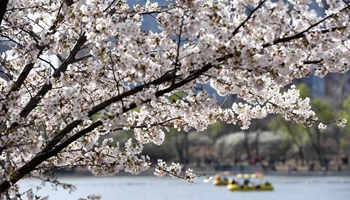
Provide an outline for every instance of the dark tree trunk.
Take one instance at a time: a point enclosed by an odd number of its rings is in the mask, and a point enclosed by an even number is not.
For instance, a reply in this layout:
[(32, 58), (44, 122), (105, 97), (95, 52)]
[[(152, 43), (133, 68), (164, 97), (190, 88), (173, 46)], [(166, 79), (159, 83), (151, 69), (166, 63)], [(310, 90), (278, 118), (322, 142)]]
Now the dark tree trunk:
[(188, 135), (185, 131), (182, 138), (179, 138), (177, 134), (176, 136), (175, 145), (179, 158), (179, 162), (185, 164), (189, 163), (188, 162), (189, 150), (188, 139)]
[(256, 132), (256, 136), (255, 141), (256, 150), (255, 155), (256, 153), (256, 157), (260, 156), (259, 145), (259, 139), (261, 132), (260, 128), (258, 128)]
[(298, 142), (293, 130), (292, 129), (288, 123), (289, 122), (283, 121), (285, 120), (280, 120), (281, 123), (283, 123), (290, 135), (291, 135), (293, 143), (297, 146), (298, 150), (298, 155), (301, 161), (301, 165), (304, 166), (305, 162), (304, 164), (305, 159), (303, 151), (303, 147), (301, 143), (300, 145), (300, 142)]
[(188, 134), (186, 131), (184, 134), (185, 151), (185, 164), (189, 164), (189, 147)]
[(0, 26), (1, 24), (1, 23), (6, 12), (7, 5), (9, 1), (10, 0), (0, 0)]
[(246, 150), (248, 162), (249, 162), (249, 161), (251, 158), (251, 154), (249, 146), (249, 142), (248, 133), (246, 130), (244, 133), (245, 138), (244, 136), (244, 145)]
[(321, 148), (319, 144), (319, 137), (321, 136), (316, 136), (316, 142), (309, 128), (307, 128), (307, 132), (310, 139), (312, 143), (312, 146), (315, 151), (320, 165), (323, 166), (324, 164), (324, 159)]

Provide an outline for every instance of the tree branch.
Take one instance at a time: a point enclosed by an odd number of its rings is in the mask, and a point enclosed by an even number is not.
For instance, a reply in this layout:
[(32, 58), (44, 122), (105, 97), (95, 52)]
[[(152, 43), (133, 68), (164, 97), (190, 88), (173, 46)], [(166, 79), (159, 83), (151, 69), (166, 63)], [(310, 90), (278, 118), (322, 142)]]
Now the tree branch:
[[(277, 39), (275, 40), (271, 43), (266, 43), (261, 46), (264, 48), (280, 43), (287, 42), (297, 39), (306, 37), (306, 35), (305, 34), (315, 27), (322, 23), (328, 19), (332, 18), (337, 16), (337, 14), (332, 14), (328, 16), (327, 16), (321, 20), (313, 24), (312, 24), (306, 29), (294, 35), (282, 38)], [(343, 27), (339, 27), (323, 30), (319, 32), (324, 33), (332, 32), (338, 30), (340, 30), (345, 28), (347, 27), (341, 26)], [(338, 12), (342, 12), (350, 8), (350, 5), (347, 6)]]
[[(28, 75), (33, 68), (35, 64), (34, 63), (30, 63), (26, 65), (16, 81), (17, 82), (14, 82), (9, 92), (7, 93), (6, 98), (8, 98), (11, 93), (20, 89)], [(45, 47), (43, 46), (39, 46), (38, 48), (39, 50), (39, 54), (37, 55), (41, 55)], [(2, 110), (6, 113), (7, 113), (8, 109), (4, 103), (2, 106)]]
[(266, 1), (267, 0), (262, 0), (264, 1), (261, 1), (257, 7), (253, 10), (252, 11), (242, 23), (239, 23), (241, 24), (237, 27), (235, 29), (232, 34), (232, 36), (236, 35), (241, 27), (245, 25), (246, 23), (253, 15)]
[[(87, 40), (85, 34), (84, 34), (79, 37), (79, 38), (77, 42), (67, 58), (66, 58), (60, 66), (52, 75), (53, 78), (58, 78), (61, 74), (67, 70), (68, 65), (72, 63), (75, 59), (76, 54), (79, 52), (80, 48)], [(50, 83), (43, 85), (41, 89), (38, 92), (27, 104), (22, 110), (19, 115), (24, 118), (28, 116), (28, 115), (38, 104), (48, 91), (52, 89), (52, 85), (53, 84)]]

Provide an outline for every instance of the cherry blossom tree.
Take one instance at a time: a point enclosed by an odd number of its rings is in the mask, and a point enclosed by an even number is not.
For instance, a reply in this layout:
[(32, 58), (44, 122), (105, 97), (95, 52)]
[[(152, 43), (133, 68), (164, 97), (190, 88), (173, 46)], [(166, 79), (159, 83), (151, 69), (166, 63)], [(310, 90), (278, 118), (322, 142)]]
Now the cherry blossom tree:
[[(239, 125), (243, 129), (248, 129), (251, 120), (263, 118), (270, 114), (280, 114), (285, 120), (325, 129), (327, 122), (319, 122), (309, 103), (309, 98), (300, 98), (299, 93), (293, 86), (285, 92), (280, 91), (295, 79), (306, 77), (313, 73), (321, 77), (329, 73), (343, 73), (349, 70), (349, 26), (350, 6), (346, 0), (315, 0), (320, 7), (326, 7), (325, 16), (319, 16), (308, 6), (312, 1), (280, 0), (169, 0), (166, 5), (161, 6), (156, 2), (130, 6), (123, 0), (37, 0), (33, 1), (9, 0), (0, 28), (1, 37), (9, 41), (11, 49), (2, 54), (1, 61), (6, 77), (0, 80), (0, 117), (1, 125), (0, 148), (0, 193), (10, 199), (20, 196), (16, 182), (25, 177), (40, 177), (53, 167), (85, 167), (96, 175), (113, 175), (123, 170), (135, 175), (151, 167), (149, 156), (142, 155), (143, 145), (150, 143), (160, 145), (171, 127), (184, 131), (195, 129), (200, 132), (219, 120)], [(160, 176), (166, 174), (182, 178), (191, 183), (198, 177), (189, 168), (182, 176), (180, 163), (167, 164), (160, 159), (155, 167), (155, 175)], [(229, 108), (222, 108), (215, 97), (201, 88), (207, 83), (221, 96), (237, 95), (245, 103), (235, 103)], [(109, 137), (100, 142), (99, 137), (114, 134), (119, 130), (130, 130), (135, 135), (123, 145)], [(142, 30), (141, 26), (145, 15), (152, 16), (159, 26), (159, 32)], [(175, 100), (171, 97), (178, 93), (185, 94)], [(346, 120), (335, 120), (339, 125), (344, 126)]]

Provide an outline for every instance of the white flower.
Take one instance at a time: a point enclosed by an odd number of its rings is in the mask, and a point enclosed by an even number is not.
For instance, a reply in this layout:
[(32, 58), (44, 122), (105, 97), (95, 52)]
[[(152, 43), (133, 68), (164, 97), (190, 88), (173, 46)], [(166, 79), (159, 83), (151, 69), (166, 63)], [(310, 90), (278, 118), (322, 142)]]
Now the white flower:
[(206, 176), (204, 180), (205, 183), (209, 182), (213, 177)]
[(195, 180), (197, 177), (193, 172), (193, 170), (189, 168), (189, 169), (185, 171), (185, 175), (184, 177), (185, 181), (189, 183), (189, 184), (193, 184)]
[(327, 127), (327, 125), (322, 123), (319, 123), (318, 128), (321, 129), (326, 129)]
[(167, 172), (167, 166), (166, 162), (165, 162), (160, 159), (158, 159), (158, 164), (155, 169), (154, 175), (159, 176), (157, 177), (161, 177), (164, 176)]
[(181, 172), (182, 166), (178, 163), (174, 163), (173, 161), (172, 165), (167, 168), (167, 172), (168, 171), (170, 176), (174, 178), (178, 178)]
[(345, 127), (346, 126), (347, 120), (345, 119), (340, 119), (342, 120), (338, 120), (337, 123), (338, 126)]

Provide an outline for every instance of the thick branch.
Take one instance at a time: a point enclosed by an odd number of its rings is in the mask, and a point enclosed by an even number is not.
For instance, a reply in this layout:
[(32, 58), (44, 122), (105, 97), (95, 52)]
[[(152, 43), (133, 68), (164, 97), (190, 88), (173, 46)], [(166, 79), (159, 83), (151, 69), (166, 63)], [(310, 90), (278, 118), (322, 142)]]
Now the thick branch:
[(262, 0), (264, 1), (261, 1), (257, 7), (253, 10), (252, 11), (242, 23), (237, 27), (236, 28), (233, 32), (232, 34), (233, 36), (237, 34), (240, 28), (245, 25), (248, 20), (250, 20), (250, 19), (257, 10), (264, 4), (266, 0)]
[[(327, 16), (321, 20), (313, 24), (312, 24), (306, 29), (298, 33), (291, 36), (286, 37), (277, 39), (270, 43), (263, 44), (262, 47), (265, 48), (279, 43), (288, 42), (297, 39), (306, 37), (306, 33), (310, 31), (313, 28), (319, 25), (324, 22), (328, 19), (333, 18), (337, 16), (337, 14), (332, 14)], [(346, 27), (335, 27), (337, 28), (333, 28), (320, 31), (321, 33), (325, 33), (332, 32), (338, 30), (344, 29)], [(350, 8), (350, 5), (347, 6), (338, 12), (342, 12)]]
[[(84, 34), (80, 36), (80, 37), (72, 50), (69, 55), (63, 62), (60, 66), (52, 75), (53, 78), (58, 78), (61, 74), (67, 70), (68, 65), (75, 61), (75, 58), (76, 54), (80, 51), (81, 45), (82, 47), (87, 40), (85, 34)], [(34, 97), (32, 97), (25, 107), (24, 107), (20, 113), (20, 117), (26, 118), (29, 114), (38, 104), (48, 91), (52, 89), (52, 85), (49, 81), (49, 83), (43, 85), (41, 88)], [(24, 71), (25, 73), (22, 72), (23, 76), (23, 78), (19, 79), (21, 81), (21, 85), (22, 85), (25, 79), (28, 75), (28, 74), (34, 65), (35, 64), (28, 66), (28, 69)], [(19, 125), (16, 121), (15, 123), (11, 124), (11, 125), (8, 130), (12, 130)], [(14, 87), (15, 91), (16, 90), (20, 89), (18, 87)], [(3, 109), (7, 110), (7, 108), (3, 106)]]
[[(163, 76), (149, 83), (138, 86), (117, 96), (113, 97), (98, 105), (94, 107), (88, 112), (88, 116), (90, 117), (98, 112), (103, 109), (115, 102), (120, 101), (124, 98), (135, 94), (141, 91), (146, 87), (150, 85), (159, 85), (159, 84), (171, 81), (173, 79), (171, 71)], [(163, 96), (163, 95), (176, 89), (188, 83), (197, 78), (204, 73), (209, 70), (212, 66), (211, 64), (206, 64), (202, 69), (198, 70), (183, 80), (177, 83), (173, 84), (167, 88), (163, 90), (156, 92), (155, 95), (157, 97)], [(83, 122), (81, 120), (76, 120), (70, 124), (63, 130), (58, 134), (52, 140), (43, 150), (48, 151), (51, 149), (57, 144), (58, 144), (60, 140), (76, 126)], [(137, 107), (137, 103), (132, 103), (127, 108), (123, 106), (123, 113), (127, 112)], [(145, 103), (151, 101), (150, 99), (143, 102)]]
[[(280, 38), (275, 40), (271, 43), (266, 43), (261, 46), (264, 48), (269, 47), (280, 43), (289, 42), (297, 39), (304, 38), (306, 37), (306, 33), (303, 31), (304, 33), (301, 32), (292, 36), (284, 37), (285, 38)], [(323, 34), (326, 33), (333, 32), (337, 30), (342, 30), (346, 28), (347, 27), (341, 26), (343, 27), (337, 27), (329, 29), (327, 29), (319, 31), (319, 33)]]
[[(163, 90), (156, 92), (155, 96), (158, 97), (162, 96), (167, 93), (172, 91), (188, 83), (197, 78), (204, 73), (209, 70), (212, 66), (211, 64), (206, 64), (202, 69), (198, 70), (194, 73), (183, 80), (177, 83), (173, 84), (167, 88)], [(70, 144), (75, 141), (79, 138), (89, 132), (87, 132), (81, 133), (83, 132), (78, 132), (67, 140), (56, 147), (55, 149), (57, 148), (62, 149), (66, 147)], [(124, 107), (123, 109), (123, 113), (127, 112), (137, 107), (136, 103), (133, 103), (128, 106), (128, 108)], [(124, 92), (122, 95), (116, 96), (119, 98), (111, 98), (115, 101), (107, 100), (109, 103), (109, 105), (114, 102), (122, 100), (121, 96), (126, 94)], [(69, 125), (71, 130), (73, 130), (73, 126), (70, 126), (74, 123), (78, 125), (83, 122), (80, 120), (76, 120)], [(58, 135), (62, 138), (67, 134), (67, 130), (64, 134), (62, 131)], [(95, 127), (102, 125), (102, 121), (98, 121), (93, 124), (99, 125)], [(93, 109), (95, 113), (99, 111), (95, 108), (97, 107), (103, 109), (103, 107), (97, 106)], [(51, 149), (47, 147), (41, 152), (45, 152), (43, 151)], [(172, 81), (172, 77), (169, 77), (168, 81)], [(150, 99), (144, 101), (144, 103), (151, 101)], [(89, 116), (93, 116), (92, 112), (89, 112)], [(107, 104), (99, 104), (102, 105), (107, 106)], [(56, 139), (54, 137), (54, 139), (52, 141)], [(51, 148), (53, 147), (52, 145)]]
[[(8, 98), (12, 92), (17, 91), (20, 89), (30, 72), (33, 68), (35, 64), (34, 63), (30, 63), (26, 65), (21, 73), (18, 78), (16, 82), (14, 82), (9, 92), (7, 93), (6, 98)], [(37, 55), (41, 55), (45, 47), (43, 46), (39, 46), (38, 48), (39, 50), (39, 54)], [(6, 113), (7, 113), (8, 109), (5, 104), (3, 104), (1, 109)]]
[(117, 96), (112, 97), (109, 99), (95, 106), (88, 112), (88, 116), (90, 117), (98, 112), (103, 109), (115, 102), (120, 101), (124, 98), (135, 94), (150, 86), (151, 85), (160, 85), (160, 84), (168, 82), (172, 80), (173, 76), (172, 70), (170, 71), (169, 71), (165, 74), (159, 78), (154, 80), (154, 81), (137, 86)]
[[(79, 51), (81, 47), (87, 40), (85, 34), (84, 34), (82, 35), (81, 35), (70, 54), (63, 62), (60, 66), (52, 75), (53, 78), (58, 78), (61, 74), (62, 73), (66, 71), (68, 66), (71, 62), (75, 60), (76, 55)], [(24, 118), (28, 116), (28, 115), (38, 104), (48, 91), (52, 89), (52, 85), (50, 82), (47, 84), (43, 85), (41, 89), (38, 92), (27, 104), (22, 110), (19, 115)]]
[[(61, 150), (65, 147), (61, 146), (61, 148), (56, 148), (52, 151), (48, 152), (44, 152), (42, 151), (39, 153), (25, 165), (20, 168), (14, 172), (11, 176), (0, 184), (0, 194), (4, 193), (11, 185), (15, 183), (21, 179), (27, 174), (28, 174), (44, 161), (55, 155)], [(88, 127), (80, 131), (76, 134), (83, 135), (94, 130), (94, 129), (102, 124), (103, 123), (99, 121), (94, 123)]]

